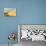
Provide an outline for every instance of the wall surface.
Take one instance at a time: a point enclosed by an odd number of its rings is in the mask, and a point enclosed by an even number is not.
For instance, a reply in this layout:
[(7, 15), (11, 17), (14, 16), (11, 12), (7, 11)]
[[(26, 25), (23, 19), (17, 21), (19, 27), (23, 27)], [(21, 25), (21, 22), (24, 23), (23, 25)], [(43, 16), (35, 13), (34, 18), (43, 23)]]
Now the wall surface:
[[(8, 41), (7, 37), (10, 31), (11, 32), (17, 32), (15, 33), (19, 32), (17, 30), (17, 24), (46, 24), (46, 0), (0, 0), (0, 44), (4, 44), (8, 43)], [(3, 16), (3, 12), (4, 8), (16, 8), (17, 12), (16, 10), (17, 14), (17, 16), (15, 17), (7, 17)], [(17, 43), (17, 40), (16, 41)]]

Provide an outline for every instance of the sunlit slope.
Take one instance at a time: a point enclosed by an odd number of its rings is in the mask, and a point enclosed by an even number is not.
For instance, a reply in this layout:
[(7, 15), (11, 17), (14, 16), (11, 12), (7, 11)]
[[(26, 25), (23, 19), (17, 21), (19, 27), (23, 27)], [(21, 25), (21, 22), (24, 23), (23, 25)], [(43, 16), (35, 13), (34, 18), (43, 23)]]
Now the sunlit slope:
[(16, 11), (7, 11), (9, 12), (5, 12), (4, 15), (7, 16), (16, 16)]

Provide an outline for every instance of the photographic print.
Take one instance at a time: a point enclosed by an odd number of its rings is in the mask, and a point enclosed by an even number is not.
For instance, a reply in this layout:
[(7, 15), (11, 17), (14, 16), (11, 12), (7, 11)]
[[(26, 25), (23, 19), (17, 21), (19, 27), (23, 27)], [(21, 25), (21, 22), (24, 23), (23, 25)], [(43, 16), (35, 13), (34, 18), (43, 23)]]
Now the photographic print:
[(20, 33), (20, 40), (25, 40), (38, 41), (46, 41), (46, 25), (28, 25), (24, 24), (26, 25), (20, 25), (20, 31), (19, 29)]
[(16, 16), (16, 8), (4, 8), (4, 16)]
[(40, 45), (42, 45), (40, 43), (46, 42), (46, 25), (37, 25), (25, 24), (19, 24), (18, 27), (18, 36), (20, 44), (20, 46), (31, 46), (33, 43), (33, 46), (34, 46), (34, 42), (37, 46), (37, 44)]

